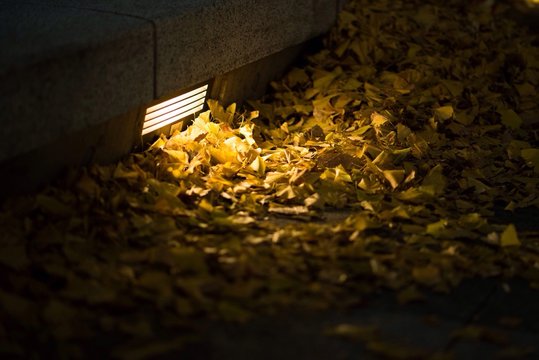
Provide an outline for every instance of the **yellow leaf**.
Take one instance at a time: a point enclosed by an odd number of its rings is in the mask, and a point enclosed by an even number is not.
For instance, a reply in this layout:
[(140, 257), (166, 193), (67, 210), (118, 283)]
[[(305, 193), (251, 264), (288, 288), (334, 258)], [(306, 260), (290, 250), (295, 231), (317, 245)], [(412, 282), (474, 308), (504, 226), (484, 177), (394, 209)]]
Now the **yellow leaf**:
[(464, 87), (460, 81), (446, 80), (441, 80), (442, 84), (445, 85), (450, 92), (453, 97), (456, 97), (460, 95), (464, 89)]
[(214, 208), (212, 204), (205, 198), (203, 198), (199, 203), (199, 207), (204, 210), (210, 213), (214, 210)]
[(335, 182), (352, 182), (351, 176), (348, 174), (342, 165), (338, 165), (338, 166), (332, 169), (326, 169), (326, 170), (320, 177), (320, 179), (327, 180), (332, 180)]
[(217, 162), (222, 164), (231, 163), (235, 163), (238, 161), (237, 158), (238, 153), (235, 151), (223, 147), (222, 149), (211, 148), (210, 151), (212, 158), (216, 160)]
[(164, 149), (165, 152), (169, 155), (172, 160), (179, 163), (184, 165), (188, 165), (189, 161), (189, 155), (185, 152), (181, 150)]
[(432, 168), (424, 179), (421, 186), (420, 185), (420, 190), (428, 194), (433, 196), (443, 194), (447, 181), (445, 177), (442, 172), (443, 169), (441, 165), (437, 165)]
[(371, 125), (377, 127), (381, 126), (387, 122), (388, 120), (388, 118), (376, 112), (374, 112), (371, 116)]
[(500, 113), (501, 117), (501, 122), (506, 126), (513, 129), (518, 129), (522, 123), (522, 120), (519, 115), (514, 112), (513, 110), (509, 109), (506, 109), (498, 111)]
[(372, 164), (374, 164), (378, 166), (379, 167), (383, 167), (389, 163), (392, 159), (389, 153), (385, 151), (382, 151), (381, 153), (376, 156), (376, 157), (372, 162)]
[(295, 205), (297, 206), (285, 206), (274, 203), (270, 203), (268, 211), (272, 213), (274, 213), (286, 215), (305, 215), (309, 214), (309, 209), (305, 206)]
[(236, 112), (236, 103), (233, 103), (229, 105), (226, 110), (227, 113), (232, 115), (232, 118)]
[(397, 129), (397, 133), (399, 141), (404, 142), (408, 136), (412, 134), (412, 131), (408, 127), (404, 125), (399, 123), (396, 127)]
[(417, 53), (422, 50), (422, 47), (416, 44), (412, 43), (408, 44), (409, 48), (407, 53), (407, 57), (408, 59), (412, 59), (416, 57)]
[(435, 116), (440, 120), (444, 121), (448, 120), (452, 118), (454, 114), (454, 110), (452, 106), (450, 105), (446, 105), (448, 106), (443, 106), (435, 109)]
[(320, 201), (320, 195), (317, 193), (315, 193), (305, 199), (304, 202), (305, 206), (308, 207), (312, 207), (317, 205)]
[(294, 68), (289, 72), (287, 76), (288, 82), (290, 86), (294, 86), (299, 84), (301, 85), (309, 82), (309, 77), (304, 69)]
[(526, 149), (530, 147), (529, 143), (525, 141), (516, 140), (512, 140), (507, 147), (507, 153), (510, 159), (513, 159), (521, 156), (521, 151), (522, 149)]
[(402, 192), (398, 193), (397, 192), (397, 196), (400, 200), (404, 201), (408, 201), (414, 203), (423, 203), (428, 200), (429, 200), (430, 196), (422, 190), (415, 188), (412, 187)]
[(521, 153), (522, 158), (530, 165), (534, 167), (534, 172), (539, 173), (539, 149), (537, 148), (528, 148), (526, 149), (522, 149), (520, 155)]
[(465, 228), (470, 229), (477, 229), (487, 224), (487, 222), (484, 218), (483, 219), (479, 213), (472, 213), (464, 215), (463, 215), (458, 219), (459, 224)]
[(320, 72), (320, 74), (316, 76), (316, 78), (313, 83), (315, 89), (318, 89), (322, 91), (326, 90), (338, 76), (342, 73), (342, 69), (338, 67), (336, 69), (331, 72)]
[(231, 124), (234, 118), (236, 108), (236, 104), (234, 103), (228, 106), (225, 112), (224, 108), (217, 100), (209, 99), (207, 103), (213, 117), (214, 118), (226, 124)]
[(243, 126), (241, 126), (239, 130), (240, 132), (244, 137), (244, 141), (245, 141), (250, 145), (254, 145), (257, 143), (256, 142), (253, 138), (253, 132), (254, 124), (246, 124)]
[(159, 139), (154, 142), (150, 147), (151, 150), (156, 149), (161, 149), (165, 146), (166, 142), (166, 137), (162, 135)]
[(367, 229), (373, 225), (371, 221), (367, 216), (362, 214), (357, 214), (359, 215), (353, 215), (347, 218), (347, 223), (350, 223), (356, 231), (361, 232)]
[(264, 159), (259, 156), (257, 156), (254, 161), (250, 164), (250, 168), (259, 174), (260, 176), (264, 174), (266, 169), (266, 165)]
[(455, 116), (455, 120), (459, 123), (467, 126), (472, 124), (474, 120), (474, 118), (472, 115), (465, 112), (458, 112)]
[(129, 169), (126, 167), (121, 163), (119, 163), (116, 168), (113, 175), (114, 178), (127, 179), (134, 179), (138, 178), (140, 174), (137, 171)]
[(345, 52), (349, 47), (351, 42), (351, 40), (349, 39), (340, 44), (335, 50), (335, 54), (340, 58), (342, 57)]
[(403, 180), (405, 175), (405, 171), (403, 170), (384, 170), (383, 173), (384, 177), (389, 181), (393, 189), (397, 188), (399, 185)]
[(448, 224), (446, 220), (443, 219), (439, 221), (434, 223), (428, 224), (425, 231), (426, 233), (435, 237), (439, 237), (443, 235), (444, 234)]
[(505, 229), (501, 235), (500, 240), (500, 246), (504, 247), (509, 246), (519, 246), (520, 244), (515, 226), (513, 224), (509, 224)]
[(525, 84), (515, 85), (515, 86), (521, 96), (532, 96), (536, 94), (536, 89), (532, 84), (528, 83), (523, 83)]
[(149, 179), (148, 182), (152, 189), (153, 190), (162, 195), (169, 195), (173, 197), (175, 197), (179, 195), (181, 191), (181, 188), (174, 184), (167, 182), (161, 181), (154, 179)]

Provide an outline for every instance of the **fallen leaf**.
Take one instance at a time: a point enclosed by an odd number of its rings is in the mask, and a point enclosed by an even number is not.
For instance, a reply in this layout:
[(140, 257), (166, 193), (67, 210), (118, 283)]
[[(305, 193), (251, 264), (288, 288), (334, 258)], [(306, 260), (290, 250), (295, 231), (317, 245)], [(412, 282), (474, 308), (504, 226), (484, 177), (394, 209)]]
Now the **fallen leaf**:
[(518, 246), (520, 245), (520, 241), (515, 227), (513, 224), (509, 224), (502, 233), (500, 237), (500, 246), (504, 247), (509, 246)]

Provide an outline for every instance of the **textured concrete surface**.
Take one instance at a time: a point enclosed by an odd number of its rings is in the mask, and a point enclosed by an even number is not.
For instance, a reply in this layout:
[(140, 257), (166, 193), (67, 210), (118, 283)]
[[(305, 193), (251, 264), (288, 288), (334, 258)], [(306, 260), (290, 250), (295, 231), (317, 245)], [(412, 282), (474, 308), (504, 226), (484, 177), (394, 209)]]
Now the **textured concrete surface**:
[[(0, 0), (0, 44), (4, 50), (0, 56), (0, 162), (56, 141), (61, 137), (119, 116), (153, 100), (166, 96), (183, 88), (231, 71), (282, 50), (299, 44), (328, 30), (336, 17), (337, 9), (343, 1), (336, 0), (157, 0), (153, 1), (135, 0)], [(272, 72), (268, 66), (264, 71)], [(84, 152), (88, 149), (73, 150)]]
[[(55, 141), (0, 163), (0, 185), (0, 199), (15, 195), (22, 195), (27, 192), (44, 185), (49, 181), (71, 168), (75, 168), (92, 163), (105, 163), (117, 160), (133, 149), (133, 139), (139, 138), (140, 132), (138, 131), (142, 118), (141, 113), (146, 109), (140, 108), (96, 125), (89, 126), (81, 130), (62, 135)], [(125, 132), (130, 130), (131, 134)]]
[(158, 97), (164, 96), (183, 86), (188, 86), (229, 71), (291, 46), (299, 44), (328, 30), (336, 19), (337, 9), (342, 1), (336, 0), (274, 0), (270, 1), (250, 0), (156, 0), (150, 2), (142, 0), (118, 0), (113, 2), (106, 0), (49, 0), (46, 2), (60, 6), (65, 6), (89, 9), (146, 19), (155, 24), (156, 38), (156, 88)]
[[(386, 348), (391, 347), (423, 350), (431, 354), (440, 353), (452, 354), (454, 359), (485, 359), (504, 358), (537, 359), (539, 333), (527, 327), (534, 324), (534, 319), (527, 319), (523, 312), (535, 312), (538, 292), (517, 281), (511, 281), (509, 285), (520, 290), (505, 294), (501, 280), (476, 279), (466, 281), (451, 293), (442, 295), (426, 293), (425, 301), (403, 305), (399, 304), (392, 293), (386, 292), (371, 297), (365, 305), (348, 311), (330, 310), (322, 312), (292, 312), (256, 319), (245, 324), (209, 324), (201, 330), (206, 335), (199, 341), (188, 346), (178, 354), (167, 354), (159, 358), (170, 358), (180, 355), (192, 359), (375, 359), (385, 358), (368, 350), (362, 341), (330, 337), (324, 333), (329, 329), (340, 324), (348, 324), (364, 327), (375, 327)], [(500, 325), (499, 319), (512, 312), (506, 307), (518, 301), (523, 323), (515, 327)], [(471, 326), (484, 326), (489, 335), (485, 338), (459, 337), (454, 335)], [(397, 349), (395, 358), (411, 359), (416, 358)], [(500, 291), (504, 292), (503, 300), (496, 294)]]
[(271, 55), (252, 63), (243, 66), (221, 75), (215, 77), (211, 87), (211, 91), (209, 97), (213, 99), (219, 99), (223, 104), (227, 105), (233, 102), (240, 103), (244, 100), (257, 99), (263, 96), (267, 91), (267, 84), (276, 79), (282, 76), (289, 67), (289, 64), (294, 62), (302, 53), (308, 52), (310, 47), (316, 47), (316, 41), (311, 41), (307, 43), (295, 46)]
[(82, 130), (129, 111), (153, 98), (153, 73), (147, 69), (153, 69), (152, 25), (147, 21), (84, 10), (7, 2), (0, 2), (0, 45), (3, 50), (0, 56), (0, 162), (52, 142), (63, 136)]

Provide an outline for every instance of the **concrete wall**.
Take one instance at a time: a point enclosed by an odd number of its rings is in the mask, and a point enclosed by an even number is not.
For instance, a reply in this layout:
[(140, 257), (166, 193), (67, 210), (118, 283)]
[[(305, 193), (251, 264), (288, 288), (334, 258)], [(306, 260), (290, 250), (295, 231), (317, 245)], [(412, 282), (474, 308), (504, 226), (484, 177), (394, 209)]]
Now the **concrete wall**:
[[(24, 178), (30, 183), (53, 177), (64, 165), (78, 165), (93, 161), (111, 161), (128, 152), (134, 144), (140, 143), (141, 115), (148, 103), (171, 95), (183, 88), (215, 78), (225, 102), (260, 95), (269, 80), (284, 70), (300, 51), (298, 45), (327, 31), (333, 23), (342, 0), (109, 0), (0, 0), (0, 47), (6, 51), (0, 52), (0, 169), (3, 177)], [(269, 62), (258, 62), (274, 54), (281, 54)], [(36, 156), (41, 164), (31, 165)], [(67, 150), (71, 156), (63, 155)]]

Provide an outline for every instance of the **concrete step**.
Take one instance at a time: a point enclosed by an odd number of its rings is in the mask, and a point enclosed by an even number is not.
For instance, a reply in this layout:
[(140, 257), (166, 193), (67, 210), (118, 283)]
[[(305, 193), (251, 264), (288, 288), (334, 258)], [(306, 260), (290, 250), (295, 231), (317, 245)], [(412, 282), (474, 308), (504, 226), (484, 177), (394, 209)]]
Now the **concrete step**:
[[(141, 114), (149, 104), (171, 97), (180, 90), (202, 82), (207, 82), (250, 64), (258, 64), (241, 77), (242, 82), (261, 82), (259, 72), (266, 82), (287, 66), (293, 58), (289, 53), (261, 66), (261, 60), (290, 49), (297, 54), (299, 45), (327, 31), (334, 22), (342, 0), (116, 0), (44, 0), (38, 1), (0, 0), (0, 95), (0, 165), (2, 172), (25, 177), (31, 166), (28, 162), (36, 156), (49, 164), (45, 167), (55, 174), (55, 167), (84, 163), (90, 160), (111, 161), (129, 151), (135, 143), (140, 142)], [(245, 84), (238, 100), (249, 95)], [(222, 94), (222, 89), (214, 89), (213, 94)], [(266, 84), (255, 84), (258, 89)]]

